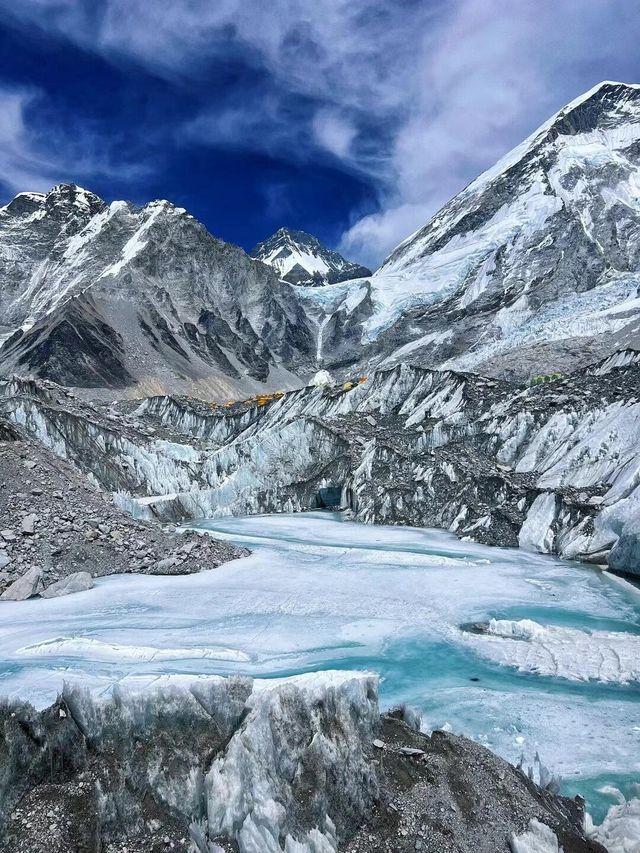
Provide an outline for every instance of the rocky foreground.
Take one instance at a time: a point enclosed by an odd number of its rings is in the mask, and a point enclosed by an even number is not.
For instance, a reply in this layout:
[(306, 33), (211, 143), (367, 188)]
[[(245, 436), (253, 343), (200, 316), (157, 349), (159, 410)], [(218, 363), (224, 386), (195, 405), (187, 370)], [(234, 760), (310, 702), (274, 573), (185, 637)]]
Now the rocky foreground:
[(376, 679), (364, 674), (335, 672), (298, 677), (288, 682), (255, 682), (242, 678), (202, 678), (193, 683), (169, 677), (153, 690), (115, 689), (112, 698), (98, 700), (79, 688), (68, 687), (52, 706), (39, 712), (26, 703), (12, 702), (0, 706), (0, 831), (5, 853), (147, 853), (172, 850), (199, 853), (312, 853), (394, 851), (423, 851), (427, 853), (519, 853), (557, 851), (560, 844), (565, 853), (603, 853), (602, 828), (585, 829), (582, 804), (539, 787), (525, 774), (471, 741), (445, 732), (421, 735), (407, 710), (379, 717)]
[(216, 567), (226, 561), (248, 554), (245, 549), (192, 532), (177, 536), (156, 524), (136, 520), (115, 505), (111, 496), (98, 490), (95, 482), (84, 476), (73, 466), (30, 438), (19, 426), (0, 419), (0, 601), (21, 600), (37, 595), (52, 597), (91, 588), (95, 577), (119, 573), (137, 572), (151, 574), (185, 574)]

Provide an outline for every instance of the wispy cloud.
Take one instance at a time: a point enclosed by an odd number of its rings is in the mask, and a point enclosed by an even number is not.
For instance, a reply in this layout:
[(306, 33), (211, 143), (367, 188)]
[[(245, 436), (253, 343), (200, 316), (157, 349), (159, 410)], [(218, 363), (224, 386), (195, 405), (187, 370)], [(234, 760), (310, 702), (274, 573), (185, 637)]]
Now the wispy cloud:
[[(640, 23), (636, 0), (510, 0), (405, 0), (272, 0), (268, 3), (234, 0), (107, 0), (99, 6), (89, 0), (0, 0), (0, 11), (25, 25), (68, 39), (114, 63), (134, 63), (180, 87), (206, 80), (214, 62), (235, 64), (253, 70), (253, 80), (227, 100), (212, 97), (191, 119), (173, 130), (182, 142), (258, 151), (312, 165), (321, 157), (330, 158), (345, 170), (365, 175), (377, 191), (379, 211), (356, 220), (341, 240), (343, 250), (373, 264), (436, 211), (438, 207), (564, 103), (603, 78), (634, 78), (640, 70), (636, 57)], [(20, 175), (19, 150), (37, 151), (21, 116), (25, 100), (9, 104), (7, 123), (8, 150), (14, 152), (5, 171)], [(21, 167), (38, 175), (38, 156)], [(26, 136), (28, 145), (23, 149), (18, 141)]]
[(35, 88), (19, 88), (0, 85), (0, 186), (10, 193), (26, 190), (46, 191), (54, 184), (65, 181), (94, 180), (98, 177), (128, 179), (137, 178), (149, 173), (145, 164), (127, 162), (126, 158), (116, 157), (106, 141), (97, 133), (68, 119), (65, 126), (51, 120), (46, 97)]
[(26, 90), (0, 88), (0, 183), (11, 192), (25, 189), (42, 190), (50, 186), (51, 164), (34, 150), (33, 142), (25, 121), (25, 113), (27, 106), (37, 98), (37, 92)]
[(342, 239), (342, 249), (376, 261), (414, 230), (420, 227), (453, 195), (535, 129), (537, 125), (570, 100), (604, 78), (633, 80), (640, 72), (635, 47), (640, 30), (636, 4), (624, 0), (600, 3), (512, 0), (507, 11), (501, 0), (459, 0), (439, 23), (415, 68), (418, 86), (410, 92), (414, 104), (394, 136), (391, 155), (395, 179), (382, 192), (380, 211), (356, 221)]

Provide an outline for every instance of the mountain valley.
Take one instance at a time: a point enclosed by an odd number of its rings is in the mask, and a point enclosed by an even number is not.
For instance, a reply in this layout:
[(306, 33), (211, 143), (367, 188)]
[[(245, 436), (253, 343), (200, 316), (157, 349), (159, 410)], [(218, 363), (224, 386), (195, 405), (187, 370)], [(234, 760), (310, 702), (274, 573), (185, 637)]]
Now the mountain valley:
[[(0, 758), (0, 842), (7, 851), (314, 853), (421, 850), (425, 853), (637, 853), (640, 830), (637, 645), (639, 628), (640, 523), (640, 86), (605, 81), (572, 102), (458, 194), (372, 272), (304, 232), (283, 227), (248, 253), (211, 235), (190, 213), (168, 201), (109, 202), (73, 183), (18, 194), (0, 210), (0, 602), (3, 643)], [(572, 756), (556, 732), (570, 727)]]

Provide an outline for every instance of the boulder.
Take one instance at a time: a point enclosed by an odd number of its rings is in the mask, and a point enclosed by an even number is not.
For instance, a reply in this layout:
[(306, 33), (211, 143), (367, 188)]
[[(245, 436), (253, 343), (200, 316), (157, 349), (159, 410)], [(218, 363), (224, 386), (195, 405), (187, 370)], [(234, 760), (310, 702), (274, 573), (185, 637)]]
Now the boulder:
[(93, 587), (93, 578), (89, 572), (76, 572), (65, 577), (49, 586), (40, 593), (43, 598), (53, 598), (77, 592), (85, 591)]
[(34, 513), (30, 513), (22, 518), (21, 526), (21, 530), (24, 535), (33, 535), (35, 532), (35, 526), (39, 518)]
[(171, 573), (171, 569), (177, 566), (179, 562), (175, 556), (171, 556), (160, 560), (155, 563), (153, 567), (154, 573), (162, 574), (163, 573)]
[(42, 588), (42, 570), (38, 567), (33, 567), (10, 585), (0, 597), (0, 600), (7, 601), (21, 601), (29, 598), (39, 593)]

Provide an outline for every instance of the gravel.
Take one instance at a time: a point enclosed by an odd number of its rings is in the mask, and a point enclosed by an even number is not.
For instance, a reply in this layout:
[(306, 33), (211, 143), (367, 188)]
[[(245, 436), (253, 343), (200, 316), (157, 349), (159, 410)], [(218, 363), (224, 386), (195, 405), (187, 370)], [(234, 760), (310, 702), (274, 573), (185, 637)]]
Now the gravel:
[(23, 434), (18, 427), (2, 421), (0, 427), (0, 492), (0, 601), (21, 600), (53, 588), (49, 596), (89, 589), (93, 578), (120, 573), (140, 572), (150, 574), (188, 574), (217, 567), (226, 561), (248, 555), (249, 551), (201, 533), (189, 531), (179, 535), (153, 523), (135, 520), (115, 505), (110, 495), (98, 490), (92, 482), (75, 468)]

